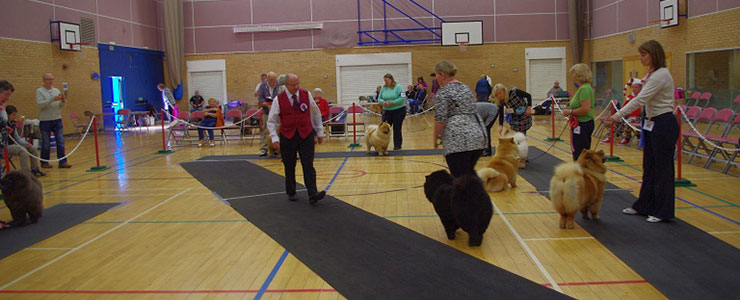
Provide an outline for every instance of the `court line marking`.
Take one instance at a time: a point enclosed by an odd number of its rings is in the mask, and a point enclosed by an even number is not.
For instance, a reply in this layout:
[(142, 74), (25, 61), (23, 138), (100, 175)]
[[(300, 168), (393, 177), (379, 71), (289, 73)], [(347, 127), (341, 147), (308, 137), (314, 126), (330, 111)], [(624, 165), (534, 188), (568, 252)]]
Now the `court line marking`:
[(523, 248), (533, 261), (537, 267), (543, 274), (549, 283), (552, 288), (561, 293), (563, 293), (562, 290), (542, 264), (519, 234), (513, 226), (509, 222), (505, 215), (500, 210), (493, 200), (491, 202), (495, 210), (499, 215)]
[(593, 237), (563, 237), (561, 238), (526, 238), (522, 240), (527, 241), (550, 241), (569, 240), (583, 240), (596, 239)]
[[(239, 293), (246, 294), (256, 293), (259, 290), (212, 290), (204, 289), (202, 290), (1, 290), (0, 294), (235, 294)], [(558, 283), (559, 285), (568, 286), (603, 285), (638, 284), (649, 283), (644, 280), (618, 280), (614, 281), (573, 282), (564, 282)], [(327, 292), (336, 293), (336, 289), (267, 289), (264, 293), (318, 293)], [(548, 283), (540, 283), (540, 285), (548, 287), (552, 285)]]
[(717, 234), (715, 235), (724, 234), (735, 234), (740, 233), (740, 231), (716, 231), (714, 232), (707, 232), (710, 234)]
[(26, 248), (22, 250), (70, 250), (74, 248), (72, 248)]
[(192, 189), (188, 188), (164, 200), (144, 211), (122, 223), (102, 233), (80, 245), (71, 249), (63, 254), (40, 266), (32, 270), (12, 281), (11, 281), (0, 287), (0, 290), (5, 290), (10, 286), (20, 281), (58, 261), (65, 257), (90, 244), (107, 235), (128, 224), (132, 221), (161, 206)]

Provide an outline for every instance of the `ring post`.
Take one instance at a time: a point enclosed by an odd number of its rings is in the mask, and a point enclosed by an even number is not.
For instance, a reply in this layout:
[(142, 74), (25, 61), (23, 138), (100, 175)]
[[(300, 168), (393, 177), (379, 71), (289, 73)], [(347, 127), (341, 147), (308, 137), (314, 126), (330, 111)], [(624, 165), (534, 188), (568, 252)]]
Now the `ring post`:
[[(614, 127), (613, 123), (610, 127), (610, 155), (605, 158), (607, 162), (623, 162), (623, 160), (613, 154), (614, 142)], [(610, 116), (614, 115), (614, 107), (615, 103), (611, 100), (610, 111)]]
[[(689, 180), (682, 177), (682, 150), (681, 146), (682, 142), (682, 137), (680, 133), (678, 136), (676, 147), (677, 152), (676, 157), (676, 161), (677, 177), (674, 182), (674, 187), (688, 187), (697, 186), (694, 184)], [(677, 111), (677, 120), (680, 131), (681, 125), (681, 114), (684, 112), (679, 108)]]
[(97, 131), (98, 133), (97, 126), (97, 117), (93, 115), (92, 117), (93, 123), (94, 136), (95, 148), (96, 162), (96, 166), (90, 168), (87, 172), (95, 172), (102, 171), (110, 168), (104, 165), (100, 166), (99, 153), (98, 138)]
[(563, 141), (560, 138), (555, 136), (555, 100), (554, 96), (550, 96), (551, 104), (551, 118), (552, 136), (547, 138), (546, 141), (551, 142)]
[(348, 144), (348, 148), (357, 147), (361, 146), (361, 145), (357, 143), (356, 126), (356, 109), (354, 101), (352, 104), (351, 110), (353, 121), (353, 143), (349, 145)]
[(163, 149), (158, 151), (157, 154), (168, 154), (174, 152), (174, 151), (167, 149), (166, 143), (165, 132), (164, 122), (165, 120), (165, 112), (163, 108), (161, 111), (161, 117), (162, 141), (162, 145)]
[(6, 174), (10, 172), (10, 163), (8, 150), (8, 146), (6, 144), (4, 148), (3, 146), (4, 152), (4, 158), (5, 164)]

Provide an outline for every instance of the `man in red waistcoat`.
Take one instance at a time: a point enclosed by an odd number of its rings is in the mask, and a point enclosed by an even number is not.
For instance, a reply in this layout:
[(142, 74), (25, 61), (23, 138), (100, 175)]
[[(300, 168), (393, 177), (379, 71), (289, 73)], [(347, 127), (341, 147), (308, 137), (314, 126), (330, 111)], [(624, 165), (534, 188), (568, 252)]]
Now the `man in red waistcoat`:
[(287, 79), (285, 84), (286, 90), (277, 95), (277, 106), (273, 103), (268, 116), (267, 126), (275, 148), (280, 150), (285, 172), (285, 186), (289, 201), (296, 201), (296, 182), (295, 178), (296, 154), (299, 153), (304, 175), (304, 183), (308, 191), (309, 203), (314, 204), (325, 197), (326, 191), (317, 191), (316, 182), (316, 172), (313, 165), (315, 143), (321, 144), (324, 135), (320, 109), (307, 90), (299, 88), (299, 77), (293, 73), (287, 75)]

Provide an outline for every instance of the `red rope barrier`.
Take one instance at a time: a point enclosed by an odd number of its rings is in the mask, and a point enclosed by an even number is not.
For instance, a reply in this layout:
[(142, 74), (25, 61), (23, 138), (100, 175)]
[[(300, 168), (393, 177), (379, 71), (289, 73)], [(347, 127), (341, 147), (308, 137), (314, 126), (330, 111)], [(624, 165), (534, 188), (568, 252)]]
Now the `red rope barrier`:
[[(613, 152), (614, 138), (614, 126), (613, 123), (610, 127), (610, 155), (608, 156), (612, 157), (614, 156)], [(614, 104), (610, 105), (610, 116), (613, 116), (614, 114)]]

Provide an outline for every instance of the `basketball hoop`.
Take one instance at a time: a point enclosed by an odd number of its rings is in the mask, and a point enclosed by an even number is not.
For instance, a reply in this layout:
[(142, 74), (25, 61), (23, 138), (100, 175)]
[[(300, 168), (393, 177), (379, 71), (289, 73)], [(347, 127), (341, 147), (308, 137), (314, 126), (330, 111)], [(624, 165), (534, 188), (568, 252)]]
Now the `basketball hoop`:
[(467, 50), (468, 42), (458, 42), (458, 44), (460, 52), (465, 52)]

